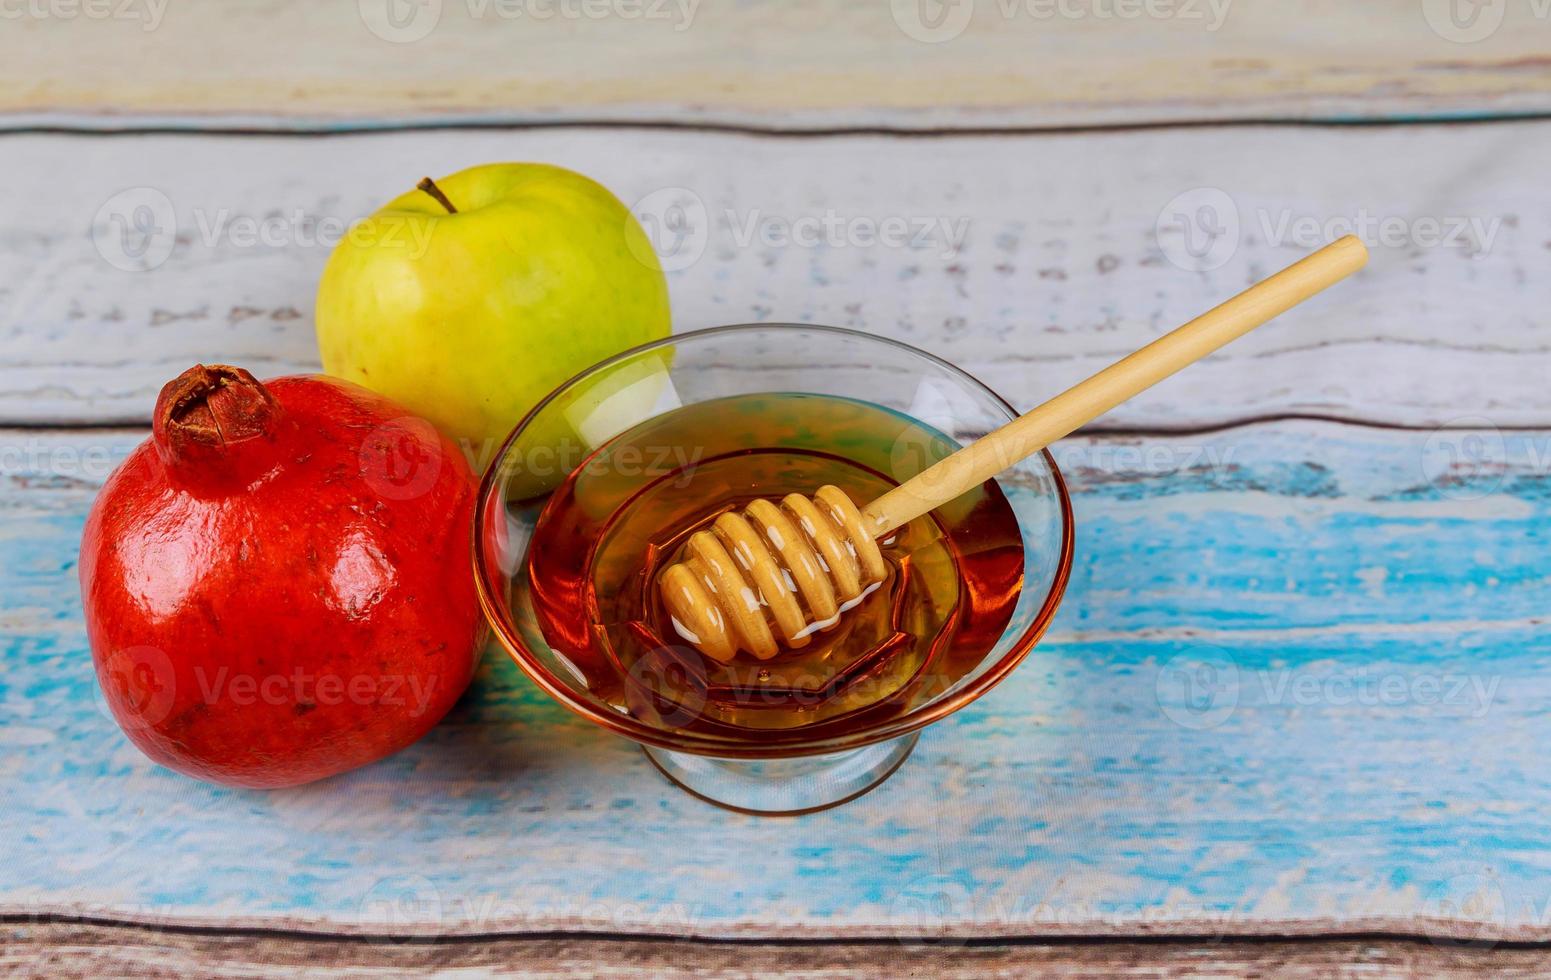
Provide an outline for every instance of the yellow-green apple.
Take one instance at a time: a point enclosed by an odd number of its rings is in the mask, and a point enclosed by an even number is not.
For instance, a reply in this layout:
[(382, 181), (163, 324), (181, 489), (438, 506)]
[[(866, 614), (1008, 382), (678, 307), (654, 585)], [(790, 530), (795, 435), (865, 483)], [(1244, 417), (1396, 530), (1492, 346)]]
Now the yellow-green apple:
[(600, 184), (565, 168), (531, 163), (479, 165), (433, 182), (427, 179), (351, 229), (329, 259), (320, 283), (315, 324), (325, 371), (378, 391), (426, 418), (483, 459), (534, 404), (564, 380), (603, 358), (670, 333), (667, 285), (648, 238), (624, 204)]

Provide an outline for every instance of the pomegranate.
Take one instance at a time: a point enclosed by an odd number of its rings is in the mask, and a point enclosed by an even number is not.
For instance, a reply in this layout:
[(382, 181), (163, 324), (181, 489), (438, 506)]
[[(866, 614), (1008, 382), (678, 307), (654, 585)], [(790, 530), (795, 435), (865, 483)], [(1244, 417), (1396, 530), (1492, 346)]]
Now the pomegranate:
[(164, 387), (155, 407), (152, 435), (110, 476), (85, 523), (79, 571), (88, 633), (105, 702), (130, 739), (153, 760), (197, 778), (246, 787), (283, 787), (317, 780), (382, 758), (416, 741), (446, 713), (470, 682), (486, 634), (470, 571), (475, 480), (461, 453), (428, 424), (362, 387), (321, 376), (283, 377), (261, 384), (243, 369), (216, 365), (193, 367)]

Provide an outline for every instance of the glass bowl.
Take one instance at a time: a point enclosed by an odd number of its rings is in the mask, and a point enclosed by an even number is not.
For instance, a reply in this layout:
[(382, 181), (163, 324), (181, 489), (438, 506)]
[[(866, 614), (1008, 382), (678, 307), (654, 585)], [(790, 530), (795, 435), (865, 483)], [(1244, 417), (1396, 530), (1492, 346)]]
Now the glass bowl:
[[(837, 720), (760, 729), (691, 724), (696, 719), (617, 695), (619, 685), (584, 669), (550, 640), (596, 632), (596, 604), (564, 607), (570, 617), (557, 620), (548, 583), (530, 578), (530, 561), (546, 549), (575, 548), (572, 558), (589, 564), (599, 544), (581, 537), (533, 548), (541, 515), (551, 496), (565, 497), (589, 465), (625, 459), (620, 436), (694, 409), (717, 420), (709, 459), (703, 446), (654, 446), (661, 459), (705, 467), (751, 422), (721, 405), (747, 405), (754, 396), (797, 393), (844, 400), (898, 422), (898, 435), (885, 447), (857, 447), (856, 462), (886, 482), (902, 482), (960, 446), (1013, 419), (1017, 411), (988, 388), (954, 365), (910, 346), (849, 329), (794, 324), (749, 324), (688, 332), (632, 349), (580, 373), (547, 396), (514, 428), (483, 476), (475, 527), (475, 571), (481, 603), (500, 643), (535, 683), (579, 716), (641, 745), (650, 760), (677, 785), (711, 802), (748, 813), (800, 813), (836, 805), (879, 785), (905, 760), (923, 729), (986, 693), (1020, 663), (1044, 633), (1066, 588), (1074, 548), (1071, 504), (1061, 475), (1048, 451), (1015, 464), (993, 481), (1010, 511), (1022, 546), (1021, 577), (1014, 561), (1003, 600), (1010, 613), (978, 661), (940, 689), (895, 701), (891, 710), (858, 711)], [(691, 648), (677, 647), (675, 657), (644, 668), (647, 656), (619, 672), (625, 686), (642, 684), (641, 670), (683, 670), (681, 657), (699, 658)], [(946, 529), (948, 504), (930, 518)], [(634, 457), (641, 466), (652, 465), (643, 452)]]

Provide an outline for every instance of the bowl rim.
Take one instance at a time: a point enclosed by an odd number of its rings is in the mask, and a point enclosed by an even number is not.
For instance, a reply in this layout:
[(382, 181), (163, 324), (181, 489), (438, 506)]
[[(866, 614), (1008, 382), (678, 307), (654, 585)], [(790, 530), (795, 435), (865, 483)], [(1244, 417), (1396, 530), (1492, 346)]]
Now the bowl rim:
[(1063, 475), (1048, 448), (1040, 451), (1051, 473), (1062, 518), (1060, 553), (1052, 584), (1034, 618), (1010, 649), (977, 679), (960, 690), (876, 726), (825, 738), (805, 740), (788, 734), (802, 729), (761, 731), (761, 741), (745, 744), (653, 727), (622, 713), (608, 712), (572, 693), (571, 688), (543, 665), (500, 611), (487, 581), (487, 566), (483, 545), (488, 501), (495, 489), (498, 471), (514, 441), (546, 406), (579, 380), (613, 364), (687, 340), (755, 330), (790, 330), (823, 333), (888, 346), (922, 358), (982, 392), (1014, 417), (1020, 414), (1007, 400), (962, 368), (934, 354), (904, 342), (846, 327), (788, 322), (744, 322), (674, 333), (633, 347), (599, 361), (567, 378), (537, 402), (509, 432), (483, 472), (477, 492), (473, 525), (472, 562), (477, 594), (483, 615), (505, 651), (528, 678), (568, 710), (616, 734), (657, 748), (719, 758), (740, 759), (790, 758), (842, 752), (905, 736), (936, 722), (970, 704), (998, 685), (1025, 659), (1046, 632), (1068, 588), (1073, 560), (1075, 536), (1073, 507)]

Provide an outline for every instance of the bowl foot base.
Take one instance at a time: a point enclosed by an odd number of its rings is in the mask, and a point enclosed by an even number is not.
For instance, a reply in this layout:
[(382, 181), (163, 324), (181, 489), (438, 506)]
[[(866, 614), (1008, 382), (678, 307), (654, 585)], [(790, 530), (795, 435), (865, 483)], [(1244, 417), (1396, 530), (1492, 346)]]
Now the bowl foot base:
[(918, 742), (919, 731), (889, 741), (837, 753), (784, 759), (744, 760), (702, 756), (642, 746), (647, 757), (669, 780), (696, 797), (729, 810), (759, 815), (796, 815), (826, 809), (850, 801), (881, 784), (903, 763)]

